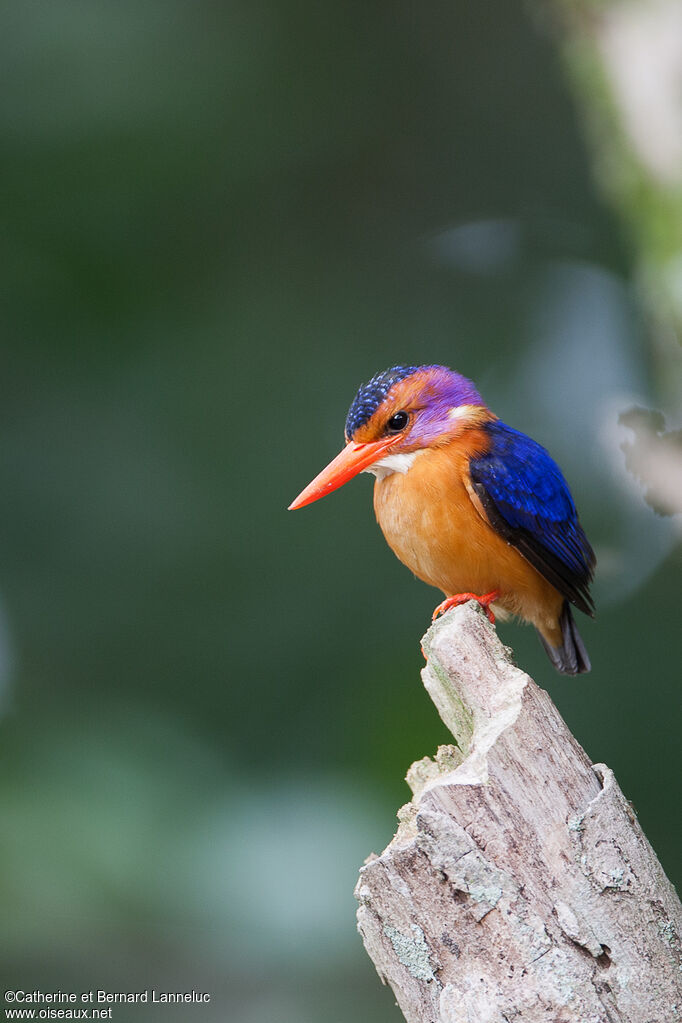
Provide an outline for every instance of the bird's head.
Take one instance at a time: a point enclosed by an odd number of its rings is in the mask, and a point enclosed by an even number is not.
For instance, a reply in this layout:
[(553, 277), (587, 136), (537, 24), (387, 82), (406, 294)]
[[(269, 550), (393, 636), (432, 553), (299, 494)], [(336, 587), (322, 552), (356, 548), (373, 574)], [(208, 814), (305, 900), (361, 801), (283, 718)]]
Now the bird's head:
[(345, 427), (346, 445), (339, 454), (301, 493), (290, 506), (290, 510), (298, 509), (330, 493), (361, 472), (368, 471), (380, 476), (396, 471), (406, 472), (419, 452), (448, 442), (485, 407), (474, 385), (461, 375), (443, 366), (395, 366), (376, 375), (359, 389), (349, 409)]

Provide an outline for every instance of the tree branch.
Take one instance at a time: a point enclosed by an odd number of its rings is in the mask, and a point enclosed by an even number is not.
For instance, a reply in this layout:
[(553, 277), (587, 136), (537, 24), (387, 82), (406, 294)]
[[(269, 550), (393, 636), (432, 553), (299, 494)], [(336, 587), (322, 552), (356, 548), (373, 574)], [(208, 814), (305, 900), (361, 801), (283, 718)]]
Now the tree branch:
[(359, 931), (382, 980), (390, 984), (408, 1023), (672, 1023), (682, 1016), (682, 907), (608, 766), (592, 764), (565, 725), (549, 696), (512, 662), (484, 614), (473, 602), (449, 612), (430, 629), (423, 642), (428, 662), (422, 673), (424, 684), (456, 743), (411, 766), (407, 777), (415, 798), (400, 811), (397, 835), (380, 857), (372, 857), (361, 870), (357, 890)]

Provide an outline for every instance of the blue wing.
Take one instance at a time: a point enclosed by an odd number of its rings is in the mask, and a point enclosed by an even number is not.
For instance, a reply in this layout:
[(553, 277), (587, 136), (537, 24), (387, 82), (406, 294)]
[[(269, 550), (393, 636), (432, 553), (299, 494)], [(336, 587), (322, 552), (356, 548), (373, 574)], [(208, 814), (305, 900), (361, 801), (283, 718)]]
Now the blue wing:
[(472, 485), (493, 528), (511, 544), (560, 592), (580, 609), (589, 614), (593, 614), (593, 604), (589, 591), (595, 563), (595, 556), (579, 522), (575, 506), (567, 484), (559, 468), (545, 449), (525, 435), (496, 420), (486, 426), (490, 441), (489, 451), (472, 459), (469, 464)]

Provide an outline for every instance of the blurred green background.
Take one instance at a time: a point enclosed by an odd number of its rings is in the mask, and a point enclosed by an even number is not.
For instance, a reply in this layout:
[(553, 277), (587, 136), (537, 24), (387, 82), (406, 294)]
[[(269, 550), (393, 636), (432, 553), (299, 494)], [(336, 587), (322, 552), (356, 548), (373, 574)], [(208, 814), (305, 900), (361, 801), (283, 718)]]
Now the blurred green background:
[[(0, 644), (3, 719), (0, 725), (0, 941), (3, 989), (203, 990), (212, 993), (210, 1006), (177, 1008), (171, 1018), (248, 1023), (386, 1022), (401, 1019), (355, 935), (353, 888), (362, 859), (391, 840), (407, 767), (447, 737), (421, 685), (419, 641), (440, 596), (412, 578), (390, 553), (374, 523), (368, 477), (294, 516), (284, 508), (342, 445), (344, 415), (359, 383), (395, 362), (443, 362), (474, 378), (495, 412), (546, 445), (565, 469), (599, 559), (597, 621), (579, 623), (594, 662), (592, 674), (574, 680), (555, 676), (531, 629), (501, 627), (520, 664), (547, 688), (590, 757), (613, 767), (672, 881), (682, 881), (680, 816), (676, 790), (680, 732), (679, 525), (653, 514), (625, 470), (617, 416), (634, 404), (663, 408), (670, 386), (631, 288), (633, 255), (618, 221), (596, 193), (582, 133), (553, 43), (518, 3), (393, 3), (56, 0), (12, 5), (0, 41), (3, 340), (0, 413)], [(169, 1010), (114, 1007), (118, 1021), (166, 1019)]]

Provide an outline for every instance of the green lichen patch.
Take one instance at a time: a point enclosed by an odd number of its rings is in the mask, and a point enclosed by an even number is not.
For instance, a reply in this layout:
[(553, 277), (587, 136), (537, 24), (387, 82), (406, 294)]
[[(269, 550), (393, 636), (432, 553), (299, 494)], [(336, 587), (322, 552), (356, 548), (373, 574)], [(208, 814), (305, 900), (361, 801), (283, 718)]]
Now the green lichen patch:
[(409, 972), (414, 978), (428, 982), (435, 980), (435, 974), (431, 963), (429, 949), (424, 937), (424, 933), (420, 927), (414, 924), (411, 927), (412, 935), (406, 935), (397, 929), (389, 925), (384, 925), (384, 932), (390, 940), (395, 953), (399, 961)]
[(440, 687), (444, 700), (435, 699), (441, 717), (453, 736), (457, 744), (465, 755), (468, 753), (474, 730), (474, 722), (472, 713), (463, 701), (447, 672), (435, 655), (430, 655), (427, 668), (432, 673)]

